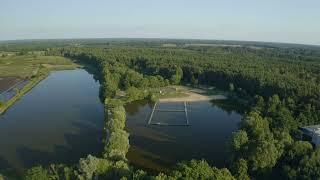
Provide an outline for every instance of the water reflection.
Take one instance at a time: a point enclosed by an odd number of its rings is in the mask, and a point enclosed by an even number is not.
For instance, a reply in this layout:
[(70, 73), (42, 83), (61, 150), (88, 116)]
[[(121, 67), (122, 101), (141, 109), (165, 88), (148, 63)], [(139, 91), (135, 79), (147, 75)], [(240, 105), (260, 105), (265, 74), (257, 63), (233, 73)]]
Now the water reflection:
[[(231, 137), (232, 132), (236, 130), (241, 119), (241, 116), (238, 112), (242, 111), (237, 108), (237, 103), (233, 108), (230, 104), (222, 106), (224, 102), (191, 102), (188, 107), (188, 113), (190, 126), (167, 126), (147, 125), (148, 120), (152, 109), (152, 105), (146, 101), (137, 101), (126, 106), (127, 116), (127, 125), (126, 127), (130, 134), (130, 149), (127, 158), (135, 165), (142, 168), (154, 171), (165, 171), (178, 162), (185, 160), (189, 160), (193, 158), (198, 159), (205, 159), (215, 166), (222, 167), (226, 166), (226, 159), (228, 155), (225, 147), (227, 140)], [(184, 112), (155, 112), (153, 121), (168, 123), (185, 123), (185, 116)], [(183, 108), (183, 103), (163, 103), (158, 106), (162, 109)]]
[(11, 168), (20, 171), (26, 167), (30, 167), (39, 164), (45, 165), (52, 163), (72, 163), (77, 161), (88, 154), (100, 154), (103, 148), (102, 142), (103, 126), (103, 106), (99, 99), (99, 82), (93, 79), (93, 75), (82, 69), (76, 70), (60, 71), (51, 73), (45, 80), (41, 81), (38, 85), (25, 95), (12, 107), (3, 115), (0, 116), (0, 169)]

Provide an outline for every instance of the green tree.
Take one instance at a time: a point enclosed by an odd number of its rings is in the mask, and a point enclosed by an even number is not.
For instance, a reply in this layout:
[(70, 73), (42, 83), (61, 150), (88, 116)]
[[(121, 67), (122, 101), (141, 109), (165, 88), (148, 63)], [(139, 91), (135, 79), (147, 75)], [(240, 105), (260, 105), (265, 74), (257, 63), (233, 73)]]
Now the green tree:
[(247, 133), (249, 141), (248, 142), (248, 148), (245, 153), (245, 159), (247, 159), (249, 165), (250, 163), (252, 171), (259, 171), (264, 172), (269, 170), (276, 165), (278, 159), (281, 155), (280, 151), (278, 150), (276, 145), (277, 141), (275, 140), (271, 131), (270, 132), (268, 121), (262, 118), (259, 114), (255, 112), (251, 112), (243, 119), (242, 123), (242, 127)]
[(238, 131), (233, 135), (232, 142), (233, 149), (236, 151), (239, 151), (243, 145), (245, 145), (248, 141), (248, 136), (246, 132), (247, 131), (240, 130)]
[(276, 112), (278, 108), (281, 104), (281, 103), (280, 99), (278, 95), (274, 95), (268, 99), (267, 107), (268, 111), (268, 113)]
[(268, 115), (270, 118), (268, 119), (270, 123), (270, 127), (274, 130), (276, 129), (280, 129), (281, 131), (285, 130), (289, 130), (290, 131), (298, 128), (297, 122), (294, 119), (291, 112), (285, 107), (284, 106), (280, 106), (274, 111), (270, 111)]
[(129, 141), (128, 139), (129, 135), (126, 131), (122, 130), (117, 130), (113, 132), (112, 132), (105, 147), (105, 151), (104, 156), (106, 158), (110, 158), (114, 160), (125, 160), (126, 158), (126, 153), (128, 152), (129, 146)]
[(253, 108), (254, 111), (259, 112), (262, 114), (264, 114), (265, 108), (265, 103), (263, 97), (259, 96), (255, 96), (255, 106)]
[(196, 79), (192, 74), (191, 79), (192, 80), (190, 80), (192, 85), (195, 86), (197, 86), (199, 83), (198, 79)]
[(277, 148), (279, 153), (282, 154), (286, 151), (288, 147), (292, 145), (294, 141), (290, 134), (288, 130), (282, 129), (284, 130), (279, 129), (278, 130), (273, 132), (274, 138), (276, 142), (275, 143), (275, 144)]
[(103, 179), (129, 179), (131, 178), (133, 174), (131, 169), (127, 162), (128, 161), (121, 160), (119, 161), (115, 161), (113, 164), (112, 169), (104, 176), (105, 178)]
[[(125, 74), (124, 74), (122, 79), (121, 81), (123, 85), (124, 89), (128, 89), (130, 87), (135, 87), (139, 88), (140, 87), (146, 87), (144, 86), (143, 86), (143, 75), (142, 75), (139, 73), (135, 71), (131, 70), (127, 70)], [(144, 84), (144, 85), (148, 85), (149, 84)]]
[(232, 171), (236, 179), (243, 180), (250, 180), (250, 177), (248, 175), (248, 168), (247, 161), (243, 159), (240, 159), (234, 163), (233, 166)]
[(111, 132), (115, 132), (116, 130), (120, 130), (124, 129), (125, 125), (126, 117), (126, 113), (124, 107), (121, 105), (117, 105), (113, 107), (110, 107), (108, 111), (108, 115), (106, 124), (107, 130)]
[(301, 179), (320, 179), (320, 148), (317, 148), (316, 150), (311, 153), (311, 155), (307, 156), (304, 157), (301, 161), (299, 166), (301, 170), (299, 174), (300, 174)]
[(50, 178), (50, 177), (47, 170), (45, 169), (41, 166), (38, 166), (34, 167), (28, 170), (26, 173), (25, 179), (28, 180), (49, 180)]
[(131, 102), (130, 101), (138, 100), (142, 99), (148, 95), (148, 92), (146, 91), (139, 90), (139, 89), (135, 87), (131, 87), (127, 89), (126, 93), (127, 101)]
[(229, 91), (233, 92), (235, 89), (234, 84), (233, 83), (229, 83)]
[(111, 169), (112, 164), (111, 162), (105, 159), (100, 159), (95, 157), (91, 155), (89, 155), (85, 158), (81, 158), (79, 161), (79, 170), (80, 174), (78, 176), (79, 179), (83, 179), (81, 178), (88, 179), (95, 179), (92, 177), (97, 176), (107, 173), (107, 171)]
[(77, 176), (75, 172), (73, 167), (70, 167), (63, 164), (51, 164), (48, 169), (49, 169), (49, 173), (51, 177), (51, 179), (57, 179), (72, 180), (77, 178)]
[(208, 163), (206, 161), (202, 160), (201, 161), (197, 160), (192, 160), (188, 162), (179, 163), (176, 169), (176, 170), (173, 171), (172, 175), (174, 178), (181, 179), (205, 179), (224, 180), (231, 180), (235, 179), (227, 169), (218, 169), (214, 167), (210, 167)]
[(175, 73), (171, 76), (170, 80), (172, 84), (179, 84), (183, 76), (183, 71), (180, 67), (176, 67)]
[(138, 170), (134, 172), (132, 176), (133, 178), (131, 179), (136, 180), (149, 180), (150, 178), (147, 172), (146, 172), (142, 170)]
[[(311, 173), (313, 173), (314, 169), (315, 168), (319, 168), (320, 164), (317, 165), (316, 160), (312, 158), (310, 158), (310, 156), (313, 152), (313, 148), (311, 144), (309, 142), (303, 141), (297, 141), (291, 145), (288, 149), (288, 150), (283, 157), (282, 168), (282, 172), (284, 176), (288, 179), (307, 179), (311, 177), (317, 177), (315, 176), (311, 176), (310, 172)], [(313, 167), (309, 168), (311, 163)], [(319, 160), (318, 163), (320, 163)], [(315, 157), (317, 156), (312, 156)]]

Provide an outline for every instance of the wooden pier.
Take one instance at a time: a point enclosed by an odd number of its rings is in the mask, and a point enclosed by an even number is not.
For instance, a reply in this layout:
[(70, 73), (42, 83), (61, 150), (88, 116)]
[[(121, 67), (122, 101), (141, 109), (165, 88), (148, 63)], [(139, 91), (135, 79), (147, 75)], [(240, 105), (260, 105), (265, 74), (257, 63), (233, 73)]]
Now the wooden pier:
[(152, 110), (148, 123), (149, 126), (153, 117), (154, 112), (158, 102), (155, 102), (155, 103)]
[[(186, 101), (184, 101), (184, 109), (156, 109), (156, 107), (158, 103), (158, 102), (155, 103), (153, 107), (148, 121), (148, 125), (153, 125), (170, 126), (189, 126), (188, 112), (188, 108), (187, 105), (188, 105)], [(185, 113), (186, 123), (184, 124), (174, 124), (166, 123), (156, 122), (152, 122), (153, 116), (155, 111), (164, 112), (183, 112)]]
[(185, 109), (180, 109), (182, 110), (176, 109), (157, 109), (154, 111), (165, 112), (185, 112)]
[(187, 103), (185, 100), (184, 105), (185, 110), (184, 108), (185, 111), (186, 121), (186, 125), (189, 125), (189, 123), (187, 111), (188, 111), (187, 108)]

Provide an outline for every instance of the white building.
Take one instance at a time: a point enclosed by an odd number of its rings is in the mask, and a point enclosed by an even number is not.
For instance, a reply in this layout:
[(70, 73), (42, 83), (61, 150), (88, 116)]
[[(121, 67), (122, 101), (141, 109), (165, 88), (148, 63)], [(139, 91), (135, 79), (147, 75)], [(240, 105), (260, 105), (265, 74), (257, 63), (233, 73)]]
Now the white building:
[(311, 142), (316, 146), (320, 146), (320, 125), (316, 125), (312, 126), (308, 126), (301, 128), (301, 129), (306, 136), (310, 137)]

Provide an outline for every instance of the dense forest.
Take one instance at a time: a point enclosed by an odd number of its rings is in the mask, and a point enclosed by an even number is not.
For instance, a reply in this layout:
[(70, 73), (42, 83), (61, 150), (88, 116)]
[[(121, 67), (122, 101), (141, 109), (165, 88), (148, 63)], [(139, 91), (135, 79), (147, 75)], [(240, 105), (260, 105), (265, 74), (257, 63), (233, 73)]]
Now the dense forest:
[[(24, 49), (25, 43), (19, 48), (15, 46), (0, 46), (2, 50), (19, 51), (42, 50), (47, 55), (57, 55), (73, 59), (96, 69), (96, 76), (101, 82), (100, 97), (105, 104), (105, 148), (99, 157), (89, 155), (85, 158), (80, 159), (78, 164), (71, 166), (59, 164), (53, 164), (48, 167), (37, 166), (26, 171), (25, 179), (176, 179), (320, 179), (320, 148), (316, 148), (306, 141), (302, 141), (300, 127), (311, 125), (320, 124), (320, 48), (296, 45), (287, 46), (283, 44), (278, 45), (248, 42), (235, 46), (230, 46), (236, 42), (226, 42), (229, 46), (195, 45), (191, 43), (213, 43), (204, 42), (164, 40), (146, 41), (90, 41), (80, 40), (76, 42), (55, 43), (40, 49), (38, 45)], [(245, 114), (239, 128), (230, 141), (226, 150), (230, 152), (229, 167), (219, 169), (209, 164), (204, 160), (192, 160), (180, 163), (170, 172), (156, 174), (144, 171), (132, 166), (125, 157), (130, 146), (129, 135), (125, 130), (126, 116), (124, 106), (128, 102), (146, 98), (155, 101), (158, 95), (154, 88), (167, 86), (171, 84), (210, 85), (233, 92), (239, 97), (247, 99), (250, 105)], [(162, 46), (173, 42), (175, 46)]]

